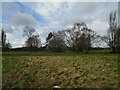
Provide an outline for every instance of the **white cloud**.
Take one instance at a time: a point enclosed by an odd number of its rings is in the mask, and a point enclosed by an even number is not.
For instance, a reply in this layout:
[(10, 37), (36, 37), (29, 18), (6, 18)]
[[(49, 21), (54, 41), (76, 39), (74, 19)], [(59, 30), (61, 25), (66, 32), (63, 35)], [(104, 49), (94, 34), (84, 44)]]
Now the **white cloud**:
[(88, 24), (88, 27), (95, 31), (101, 35), (105, 35), (107, 32), (108, 27), (109, 28), (108, 22), (103, 21), (99, 20), (96, 20), (94, 21), (90, 24)]
[(5, 32), (9, 33), (12, 33), (14, 30), (14, 26), (13, 26), (6, 24), (7, 25), (2, 25), (1, 30), (2, 28)]
[(7, 41), (7, 42), (11, 43), (12, 47), (12, 48), (21, 47), (24, 45), (26, 39), (24, 37), (20, 38), (16, 38), (16, 35), (8, 33), (6, 33), (7, 39), (6, 37)]
[(22, 4), (32, 8), (34, 10), (38, 13), (42, 15), (43, 16), (50, 16), (50, 14), (53, 14), (61, 5), (60, 1), (59, 3), (49, 2), (41, 2), (39, 3), (22, 3)]
[(62, 2), (58, 3), (54, 2), (46, 3), (48, 2), (41, 2), (43, 3), (38, 3), (34, 6), (32, 7), (35, 11), (44, 16), (45, 19), (53, 26), (57, 26), (57, 28), (59, 29), (58, 27), (60, 27), (60, 28), (64, 26), (65, 28), (68, 25), (74, 24), (76, 22), (82, 22), (84, 21), (86, 23), (90, 23), (94, 20), (97, 19), (101, 19), (99, 18), (106, 20), (106, 19), (111, 11), (114, 10), (115, 10), (117, 3), (116, 4), (114, 3), (110, 3), (109, 5), (105, 3), (91, 2), (86, 2), (82, 3), (78, 2)]
[[(117, 3), (111, 2), (112, 3), (103, 2), (105, 3), (91, 2), (41, 2), (35, 3), (31, 2), (25, 3), (23, 2), (21, 3), (28, 7), (40, 14), (45, 20), (46, 21), (48, 21), (48, 24), (41, 22), (37, 22), (33, 16), (24, 13), (20, 13), (16, 12), (17, 13), (12, 15), (11, 21), (12, 25), (15, 25), (20, 26), (28, 24), (30, 25), (34, 25), (34, 26), (36, 30), (40, 35), (41, 41), (44, 42), (45, 42), (45, 39), (48, 33), (52, 31), (56, 31), (61, 30), (67, 27), (68, 26), (72, 25), (76, 22), (85, 22), (88, 26), (88, 28), (90, 28), (94, 30), (100, 34), (105, 34), (107, 29), (108, 29), (108, 22), (107, 24), (108, 17), (110, 12), (116, 9), (117, 9)], [(15, 33), (17, 34), (13, 34), (14, 36), (14, 38), (16, 38), (14, 43), (22, 39), (22, 34), (22, 33), (20, 30), (24, 29), (21, 27), (12, 26), (10, 27), (16, 31), (20, 31), (19, 32), (20, 35), (21, 33), (21, 36), (18, 37), (18, 32)], [(9, 35), (8, 37), (13, 37)], [(13, 40), (13, 38), (9, 40)], [(22, 43), (24, 40), (20, 42)], [(13, 11), (8, 11), (11, 12)], [(18, 43), (20, 43), (19, 41)]]

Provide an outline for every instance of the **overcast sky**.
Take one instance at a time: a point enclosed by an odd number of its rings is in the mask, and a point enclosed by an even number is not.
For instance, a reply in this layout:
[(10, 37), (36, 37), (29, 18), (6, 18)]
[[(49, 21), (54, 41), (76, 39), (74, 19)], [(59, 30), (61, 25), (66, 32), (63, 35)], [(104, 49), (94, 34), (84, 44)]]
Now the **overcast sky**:
[(23, 36), (23, 27), (26, 25), (30, 25), (35, 28), (35, 29), (40, 35), (40, 36), (42, 43), (44, 43), (48, 33), (52, 31), (56, 31), (61, 30), (72, 25), (76, 22), (84, 22), (87, 24), (88, 28), (90, 28), (98, 33), (102, 35), (105, 35), (108, 28), (109, 27), (108, 22), (108, 17), (110, 12), (118, 9), (118, 3), (116, 2), (2, 2), (2, 21), (0, 18), (0, 22), (2, 23), (2, 28), (6, 31), (7, 35), (7, 41), (9, 41), (12, 45), (14, 47), (19, 47), (24, 45), (24, 41), (27, 39), (24, 37)]

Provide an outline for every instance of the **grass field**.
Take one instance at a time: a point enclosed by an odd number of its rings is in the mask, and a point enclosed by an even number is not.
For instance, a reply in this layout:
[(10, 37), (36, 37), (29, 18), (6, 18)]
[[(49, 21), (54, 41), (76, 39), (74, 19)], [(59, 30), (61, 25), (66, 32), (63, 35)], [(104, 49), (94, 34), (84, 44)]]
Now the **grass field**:
[(12, 51), (8, 52), (3, 52), (2, 62), (3, 66), (3, 75), (2, 79), (3, 79), (2, 85), (3, 83), (3, 88), (29, 88), (53, 88), (53, 86), (58, 86), (62, 88), (117, 88), (118, 86), (118, 55), (116, 54), (101, 53), (105, 51), (102, 51), (94, 53), (91, 52), (90, 54), (76, 53), (71, 52), (67, 53), (68, 52), (61, 53), (45, 52), (32, 52), (30, 56), (29, 52), (23, 51)]

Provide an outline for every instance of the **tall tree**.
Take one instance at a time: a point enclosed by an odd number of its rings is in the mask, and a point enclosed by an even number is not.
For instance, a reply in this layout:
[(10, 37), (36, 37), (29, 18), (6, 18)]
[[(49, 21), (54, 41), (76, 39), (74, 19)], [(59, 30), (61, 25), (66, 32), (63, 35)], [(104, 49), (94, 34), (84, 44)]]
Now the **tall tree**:
[(120, 27), (118, 25), (117, 34), (117, 38), (116, 45), (117, 43), (116, 48), (116, 52), (119, 53), (120, 53)]
[(116, 11), (114, 11), (110, 13), (109, 18), (109, 23), (108, 21), (109, 25), (109, 29), (107, 31), (107, 35), (103, 37), (103, 39), (111, 49), (111, 50), (113, 53), (117, 52), (118, 45), (119, 39), (119, 28), (117, 24), (117, 16)]
[(4, 30), (2, 28), (1, 37), (2, 43), (2, 47), (5, 47), (6, 41), (6, 34)]
[(117, 20), (116, 16), (117, 18), (116, 14), (116, 10), (115, 12), (111, 12), (109, 18), (109, 27), (108, 31), (109, 39), (109, 43), (113, 53), (114, 52), (115, 52), (116, 43), (116, 39), (117, 31), (116, 32), (117, 28)]
[(11, 49), (10, 48), (12, 47), (10, 43), (8, 42), (6, 42), (6, 33), (2, 28), (1, 35), (2, 47), (3, 52), (5, 50)]

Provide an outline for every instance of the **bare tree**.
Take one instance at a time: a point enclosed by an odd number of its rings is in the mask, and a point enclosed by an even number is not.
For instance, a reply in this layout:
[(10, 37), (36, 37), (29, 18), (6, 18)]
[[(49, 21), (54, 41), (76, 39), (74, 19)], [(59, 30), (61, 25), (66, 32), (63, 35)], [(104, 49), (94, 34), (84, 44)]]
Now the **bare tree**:
[(116, 34), (117, 26), (116, 14), (116, 10), (115, 12), (111, 12), (109, 18), (109, 25), (108, 34), (109, 40), (109, 44), (112, 50), (112, 52), (115, 52), (116, 42), (116, 36), (117, 32)]
[(33, 35), (32, 37), (27, 39), (25, 43), (26, 43), (26, 47), (37, 47), (37, 49), (40, 45), (41, 47), (41, 42), (39, 36), (40, 35)]
[(95, 41), (99, 40), (97, 39), (98, 37), (96, 33), (90, 29), (88, 29), (87, 25), (84, 23), (75, 23), (73, 27), (70, 29), (68, 29), (60, 31), (61, 33), (61, 37), (63, 37), (66, 45), (72, 49), (70, 50), (78, 51), (76, 52), (81, 51), (85, 51), (87, 53), (89, 49), (90, 49), (92, 44), (96, 42)]
[(109, 23), (108, 21), (109, 25), (109, 29), (107, 31), (107, 35), (103, 37), (103, 39), (111, 49), (112, 52), (115, 53), (117, 49), (116, 50), (117, 46), (117, 42), (119, 41), (119, 36), (118, 32), (119, 34), (119, 29), (117, 25), (117, 16), (116, 11), (114, 11), (110, 13), (109, 18)]
[[(48, 42), (53, 46), (59, 45), (58, 44), (62, 46), (61, 43), (62, 41), (62, 44), (66, 44), (64, 46), (70, 49), (71, 50), (79, 52), (80, 51), (88, 53), (88, 52), (92, 46), (92, 44), (97, 43), (98, 43), (100, 38), (102, 37), (93, 31), (94, 30), (88, 29), (88, 28), (86, 24), (84, 23), (75, 23), (72, 28), (67, 29), (59, 31), (58, 32), (53, 34), (51, 33), (49, 33), (47, 38), (46, 39), (47, 42), (50, 41), (52, 42)], [(57, 38), (57, 42), (56, 40)]]
[(35, 29), (29, 26), (25, 26), (24, 31), (24, 36), (27, 36), (27, 38), (31, 38), (34, 34), (35, 33)]
[(52, 32), (51, 31), (48, 35), (47, 39), (46, 37), (46, 42), (50, 42), (49, 41), (53, 36)]
[(26, 43), (25, 41), (26, 47), (29, 47), (30, 54), (31, 53), (31, 49), (34, 47), (38, 47), (41, 43), (40, 39), (38, 34), (35, 34), (35, 29), (29, 26), (26, 26), (24, 29), (24, 36), (28, 37), (27, 38)]
[[(60, 34), (60, 32), (56, 32), (58, 33), (49, 33), (47, 39), (47, 44), (49, 49), (53, 51), (60, 52), (64, 51), (65, 47), (66, 46), (64, 41)], [(48, 40), (48, 38), (49, 38), (49, 39)]]

